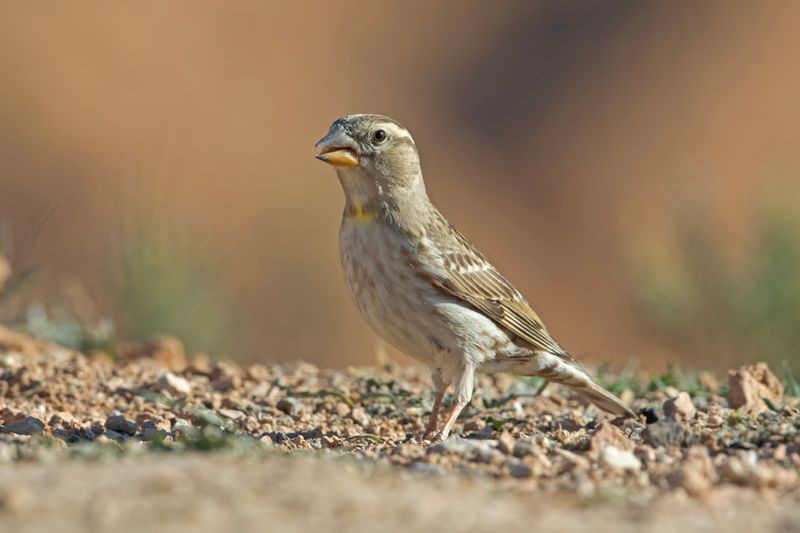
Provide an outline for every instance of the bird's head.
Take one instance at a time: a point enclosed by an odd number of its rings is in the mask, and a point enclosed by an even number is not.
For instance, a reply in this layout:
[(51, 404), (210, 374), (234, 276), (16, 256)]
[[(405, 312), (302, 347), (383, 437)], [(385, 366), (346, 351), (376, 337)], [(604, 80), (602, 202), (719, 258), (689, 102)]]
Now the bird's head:
[(386, 116), (367, 114), (359, 114), (345, 116), (333, 122), (327, 134), (315, 146), (321, 150), (317, 158), (335, 167), (340, 180), (347, 196), (360, 195), (366, 201), (401, 190), (421, 186), (421, 176), (419, 158), (416, 146), (408, 130), (398, 122)]

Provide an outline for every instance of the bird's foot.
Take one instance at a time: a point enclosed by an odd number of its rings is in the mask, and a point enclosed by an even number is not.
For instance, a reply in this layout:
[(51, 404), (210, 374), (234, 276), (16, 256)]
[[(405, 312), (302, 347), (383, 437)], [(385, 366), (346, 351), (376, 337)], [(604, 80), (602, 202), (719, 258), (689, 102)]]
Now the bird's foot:
[(426, 430), (423, 434), (418, 434), (413, 438), (418, 442), (423, 445), (428, 445), (437, 443), (445, 440), (449, 437), (449, 432), (439, 431), (434, 430), (430, 431)]
[(438, 426), (438, 418), (434, 412), (431, 416), (427, 424), (424, 432), (421, 437), (421, 440), (426, 441), (430, 441), (434, 439), (437, 434)]
[(430, 440), (431, 443), (437, 443), (445, 441), (449, 436), (450, 432), (448, 431), (444, 431), (444, 430), (435, 434)]

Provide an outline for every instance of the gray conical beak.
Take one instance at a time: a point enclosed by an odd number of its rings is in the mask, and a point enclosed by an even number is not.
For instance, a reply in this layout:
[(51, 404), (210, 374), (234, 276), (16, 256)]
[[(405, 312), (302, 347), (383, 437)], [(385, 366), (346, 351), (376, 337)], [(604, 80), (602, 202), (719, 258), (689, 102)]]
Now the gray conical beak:
[(337, 124), (333, 126), (326, 136), (321, 139), (314, 147), (321, 149), (320, 153), (316, 156), (318, 159), (334, 166), (341, 166), (346, 167), (358, 166), (359, 160), (354, 148), (355, 144), (351, 137), (348, 135), (342, 126)]

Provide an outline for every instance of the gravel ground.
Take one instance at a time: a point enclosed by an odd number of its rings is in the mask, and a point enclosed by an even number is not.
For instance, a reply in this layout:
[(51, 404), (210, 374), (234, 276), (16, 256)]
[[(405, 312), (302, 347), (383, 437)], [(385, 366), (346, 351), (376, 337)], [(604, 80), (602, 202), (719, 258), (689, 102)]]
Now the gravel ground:
[(785, 395), (781, 384), (763, 363), (732, 371), (723, 385), (708, 374), (690, 375), (671, 373), (645, 381), (628, 377), (606, 381), (641, 415), (639, 420), (615, 420), (553, 387), (536, 397), (537, 383), (505, 376), (481, 377), (476, 397), (456, 426), (457, 437), (435, 444), (419, 440), (432, 400), (427, 373), (390, 364), (381, 368), (322, 370), (308, 364), (240, 367), (196, 357), (188, 361), (179, 342), (168, 338), (120, 347), (116, 362), (101, 354), (87, 356), (0, 329), (0, 529), (14, 531), (111, 529), (142, 530), (158, 526), (197, 531), (282, 529), (290, 531), (318, 527), (360, 531), (373, 528), (415, 530), (443, 527), (466, 530), (521, 529), (596, 530), (745, 530), (800, 531), (800, 421), (797, 397)]

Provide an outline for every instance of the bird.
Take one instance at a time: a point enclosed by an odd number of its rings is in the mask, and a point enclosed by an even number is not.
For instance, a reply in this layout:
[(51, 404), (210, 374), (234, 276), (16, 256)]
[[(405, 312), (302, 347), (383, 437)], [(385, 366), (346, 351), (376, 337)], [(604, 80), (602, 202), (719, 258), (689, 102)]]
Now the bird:
[[(494, 373), (503, 372), (539, 377), (568, 387), (611, 414), (630, 417), (636, 416), (622, 401), (599, 385), (582, 365), (555, 341), (523, 295), (496, 269), (476, 247), (441, 214), (428, 197), (417, 147), (408, 129), (390, 117), (374, 114), (351, 114), (335, 120), (324, 137), (314, 146), (320, 150), (316, 158), (334, 167), (344, 193), (345, 203), (339, 233), (339, 254), (347, 291), (362, 316), (381, 339), (430, 368), (434, 390), (434, 401), (423, 438), (434, 442), (447, 439), (463, 409), (472, 398), (476, 372)], [(441, 430), (437, 431), (444, 394), (453, 387), (453, 405)]]

